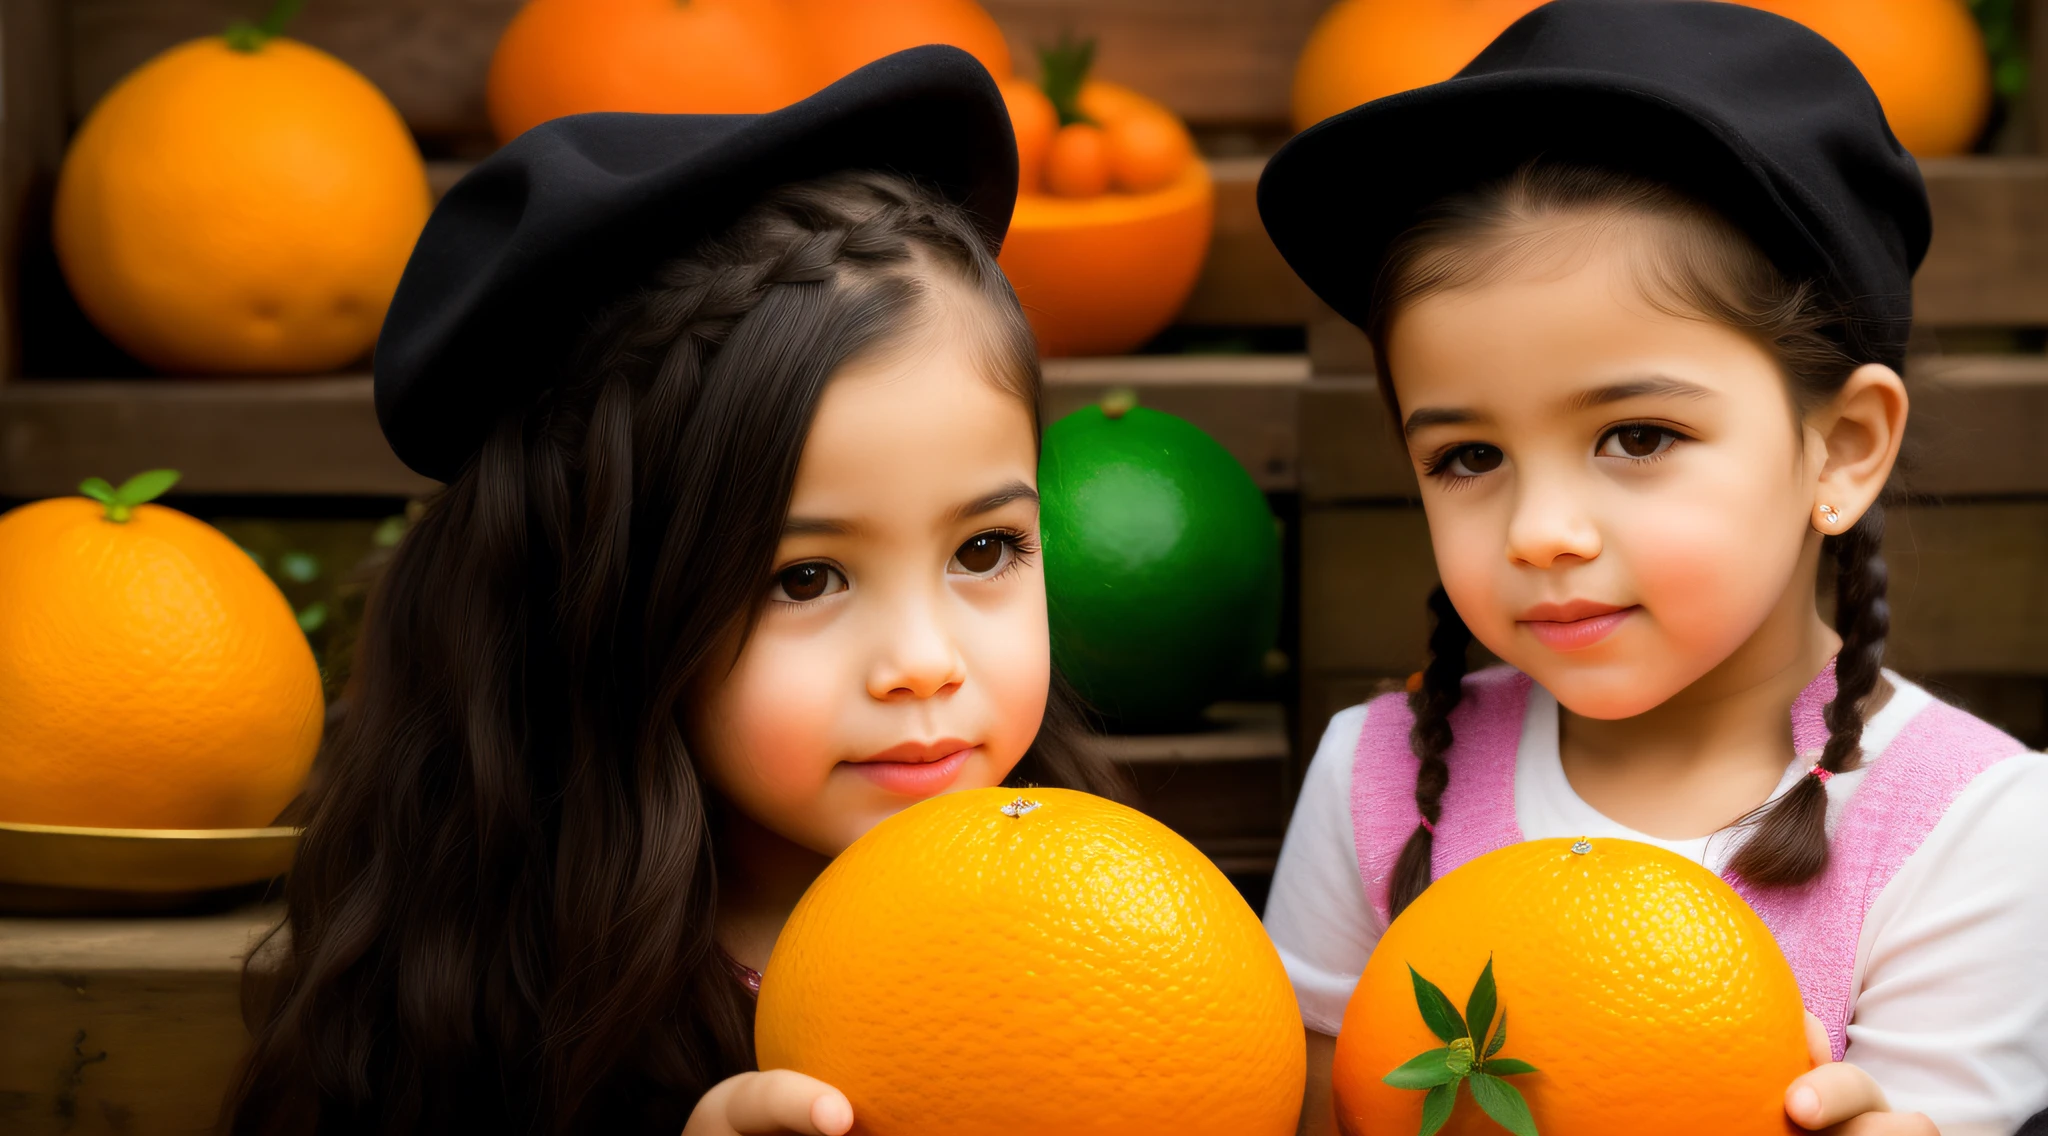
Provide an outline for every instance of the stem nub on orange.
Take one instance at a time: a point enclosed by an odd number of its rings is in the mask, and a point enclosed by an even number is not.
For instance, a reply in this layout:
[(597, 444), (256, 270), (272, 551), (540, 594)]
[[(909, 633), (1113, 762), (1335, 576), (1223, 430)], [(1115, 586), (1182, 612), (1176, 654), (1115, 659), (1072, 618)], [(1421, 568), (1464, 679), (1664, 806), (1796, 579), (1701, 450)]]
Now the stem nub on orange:
[(322, 729), (323, 699), (317, 664), (286, 600), (250, 557), (217, 530), (175, 510), (106, 495), (100, 501), (66, 497), (27, 504), (0, 517), (0, 821), (81, 826), (186, 829), (257, 827), (268, 824), (295, 795), (310, 765)]
[(1295, 1131), (1304, 1085), (1304, 1038), (1291, 985), (1257, 918), (1218, 870), (1187, 842), (1141, 812), (1067, 789), (963, 791), (927, 800), (882, 822), (838, 857), (808, 889), (779, 936), (761, 986), (755, 1033), (760, 1068), (792, 1068), (818, 1077), (847, 1093), (859, 1132), (874, 1136), (1102, 1136), (1157, 1132), (1188, 1136), (1285, 1136)]
[[(1332, 1072), (1339, 1128), (1355, 1136), (1417, 1136), (1429, 1092), (1387, 1084), (1387, 1075), (1422, 1055), (1449, 1049), (1452, 1069), (1482, 1073), (1488, 1059), (1511, 1059), (1496, 1077), (1524, 1099), (1536, 1130), (1546, 1136), (1636, 1132), (1691, 1136), (1753, 1136), (1797, 1132), (1782, 1110), (1785, 1090), (1810, 1067), (1797, 980), (1764, 924), (1732, 888), (1704, 868), (1674, 853), (1635, 841), (1597, 838), (1528, 841), (1478, 857), (1432, 884), (1382, 936), (1346, 1009)], [(1459, 1086), (1445, 1132), (1455, 1136), (1498, 1136), (1504, 1129), (1480, 1107), (1474, 1091), (1507, 1096), (1497, 1083)], [(1417, 974), (1449, 996), (1430, 1021)], [(1479, 998), (1490, 961), (1495, 997)]]
[(331, 370), (368, 353), (431, 202), (424, 164), (399, 113), (369, 81), (330, 55), (300, 43), (239, 28), (236, 35), (193, 40), (153, 58), (112, 88), (87, 117), (65, 158), (56, 193), (53, 237), (64, 273), (85, 314), (118, 345), (156, 369), (189, 373), (281, 373)]

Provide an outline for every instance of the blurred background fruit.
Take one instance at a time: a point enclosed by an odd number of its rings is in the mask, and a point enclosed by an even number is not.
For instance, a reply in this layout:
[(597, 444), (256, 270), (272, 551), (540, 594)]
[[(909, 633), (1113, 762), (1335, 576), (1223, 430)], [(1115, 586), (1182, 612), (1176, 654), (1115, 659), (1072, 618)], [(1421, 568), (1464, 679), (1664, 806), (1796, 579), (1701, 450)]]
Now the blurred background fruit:
[(542, 121), (568, 114), (598, 111), (673, 113), (761, 113), (795, 102), (818, 86), (809, 47), (787, 3), (778, 0), (530, 0), (507, 26), (491, 62), (485, 99), (498, 139), (507, 141)]
[(1048, 602), (1055, 660), (1064, 674), (1096, 709), (1124, 728), (1157, 729), (1190, 724), (1210, 704), (1260, 667), (1277, 636), (1282, 589), (1277, 528), (1264, 496), (1235, 458), (1200, 429), (1173, 415), (1138, 406), (1126, 393), (1067, 415), (1045, 430), (1040, 477)]
[[(1467, 1058), (1503, 1057), (1535, 1068), (1527, 1074), (1495, 1071), (1525, 1099), (1537, 1131), (1556, 1134), (1621, 1132), (1787, 1134), (1796, 1131), (1782, 1112), (1785, 1087), (1809, 1068), (1800, 989), (1766, 925), (1730, 886), (1695, 862), (1651, 845), (1612, 838), (1529, 840), (1480, 856), (1434, 882), (1390, 926), (1375, 948), (1345, 1012), (1331, 1076), (1341, 1127), (1350, 1132), (1409, 1133), (1420, 1130), (1424, 1091), (1386, 1084), (1385, 1075), (1420, 1055), (1458, 1044), (1426, 1020), (1413, 970), (1448, 998), (1438, 1016), (1469, 1042)], [(1504, 1129), (1477, 1106), (1470, 1086), (1459, 1091), (1447, 1136), (1498, 1136)], [(1486, 1023), (1497, 1022), (1504, 1041), (1496, 1050)]]
[(973, 0), (788, 0), (817, 67), (812, 80), (815, 86), (826, 85), (864, 64), (901, 50), (930, 43), (948, 43), (968, 51), (995, 77), (1011, 74), (1011, 55), (1000, 28), (986, 10)]
[(1296, 64), (1292, 93), (1292, 119), (1297, 131), (1360, 103), (1451, 78), (1515, 20), (1541, 4), (1544, 0), (1339, 0), (1324, 12), (1311, 34)]
[(62, 166), (54, 206), (54, 240), (65, 277), (83, 310), (113, 342), (155, 369), (187, 373), (253, 374), (328, 371), (361, 359), (369, 350), (431, 202), (424, 165), (404, 122), (386, 98), (355, 70), (323, 52), (277, 35), (295, 0), (285, 0), (265, 23), (186, 43), (149, 60), (106, 94), (81, 125)]
[(80, 488), (93, 496), (50, 499), (16, 508), (0, 518), (0, 722), (0, 820), (42, 824), (146, 828), (241, 828), (267, 826), (299, 791), (322, 732), (321, 676), (292, 608), (253, 560), (218, 530), (170, 508), (143, 503), (166, 490), (177, 475), (156, 470), (115, 489), (95, 479)]
[(1200, 275), (1212, 235), (1215, 207), (1213, 180), (1184, 124), (1161, 104), (1122, 86), (1090, 77), (1094, 42), (1066, 40), (1040, 52), (1042, 76), (1035, 86), (1011, 79), (1003, 87), (1019, 146), (1020, 196), (1000, 260), (1048, 356), (1119, 354), (1140, 346), (1164, 329), (1185, 304)]
[(778, 938), (761, 985), (755, 1032), (759, 1064), (816, 1075), (847, 1093), (863, 1133), (1048, 1136), (1168, 1131), (1180, 1136), (1287, 1136), (1295, 1131), (1304, 1085), (1305, 1058), (1298, 1008), (1280, 960), (1253, 912), (1208, 858), (1156, 820), (1103, 798), (1068, 790), (992, 788), (940, 795), (885, 820), (836, 858), (809, 888)]
[(1992, 71), (1983, 33), (1964, 0), (1739, 0), (1798, 21), (1826, 37), (1855, 63), (1875, 92), (1900, 143), (1920, 160), (1966, 153), (1979, 138), (1993, 105)]
[(505, 29), (493, 57), (486, 86), (488, 112), (498, 140), (505, 141), (552, 117), (594, 111), (674, 113), (761, 113), (793, 103), (867, 63), (912, 46), (944, 42), (970, 52), (996, 77), (1010, 74), (1011, 57), (999, 26), (975, 0), (622, 0), (529, 0)]

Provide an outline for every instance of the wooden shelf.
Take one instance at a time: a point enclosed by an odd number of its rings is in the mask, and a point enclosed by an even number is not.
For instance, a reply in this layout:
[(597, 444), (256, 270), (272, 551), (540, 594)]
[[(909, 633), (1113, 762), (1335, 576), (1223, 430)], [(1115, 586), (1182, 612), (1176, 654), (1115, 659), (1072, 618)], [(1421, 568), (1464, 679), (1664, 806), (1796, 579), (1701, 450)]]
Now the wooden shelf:
[(1212, 728), (1203, 731), (1177, 734), (1114, 734), (1101, 737), (1100, 747), (1115, 762), (1130, 765), (1145, 764), (1286, 761), (1290, 753), (1284, 708), (1275, 703), (1219, 703), (1205, 714)]

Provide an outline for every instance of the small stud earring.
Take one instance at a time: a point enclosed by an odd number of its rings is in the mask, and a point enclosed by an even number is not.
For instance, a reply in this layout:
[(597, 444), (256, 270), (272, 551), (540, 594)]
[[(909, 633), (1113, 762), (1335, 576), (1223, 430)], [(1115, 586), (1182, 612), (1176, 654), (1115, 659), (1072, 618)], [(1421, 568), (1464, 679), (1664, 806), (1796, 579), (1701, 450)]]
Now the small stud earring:
[(1820, 508), (1821, 517), (1824, 524), (1832, 527), (1840, 522), (1840, 515), (1832, 505), (1822, 504)]

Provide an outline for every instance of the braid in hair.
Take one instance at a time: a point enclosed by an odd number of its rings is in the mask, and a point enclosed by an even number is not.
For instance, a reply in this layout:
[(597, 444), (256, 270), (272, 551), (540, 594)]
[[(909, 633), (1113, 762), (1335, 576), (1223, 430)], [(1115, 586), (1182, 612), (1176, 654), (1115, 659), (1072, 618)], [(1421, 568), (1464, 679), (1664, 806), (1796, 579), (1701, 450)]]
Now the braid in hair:
[(1420, 760), (1414, 797), (1422, 819), (1406, 842), (1394, 866), (1389, 891), (1390, 914), (1397, 916), (1432, 883), (1433, 828), (1440, 816), (1440, 799), (1448, 784), (1447, 754), (1454, 740), (1449, 717), (1462, 700), (1462, 687), (1472, 635), (1441, 585), (1428, 597), (1434, 623), (1429, 642), (1430, 657), (1419, 689), (1410, 694), (1409, 702), (1415, 721), (1410, 733), (1410, 749)]
[[(1889, 629), (1888, 574), (1880, 552), (1885, 522), (1882, 504), (1874, 504), (1849, 531), (1828, 538), (1836, 564), (1836, 628), (1843, 642), (1836, 660), (1836, 694), (1823, 711), (1829, 736), (1817, 766), (1830, 775), (1856, 768), (1861, 762), (1860, 738), (1864, 724), (1864, 706), (1881, 677), (1884, 646)], [(1730, 865), (1743, 879), (1769, 887), (1802, 883), (1824, 872), (1830, 855), (1826, 831), (1826, 794), (1822, 779), (1809, 773), (1784, 794), (1745, 819), (1754, 829)]]

